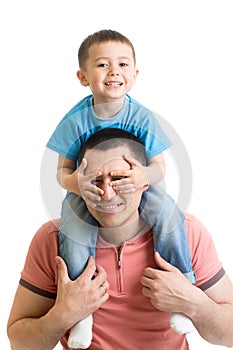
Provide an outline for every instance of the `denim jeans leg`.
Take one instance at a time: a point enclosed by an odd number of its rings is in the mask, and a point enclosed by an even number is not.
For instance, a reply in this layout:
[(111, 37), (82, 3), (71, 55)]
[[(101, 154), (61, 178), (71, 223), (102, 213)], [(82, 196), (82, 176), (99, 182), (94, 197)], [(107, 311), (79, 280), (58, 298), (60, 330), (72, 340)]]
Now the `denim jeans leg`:
[(196, 283), (196, 277), (192, 267), (192, 263), (185, 230), (184, 221), (184, 215), (180, 209), (179, 209), (174, 201), (160, 186), (156, 185), (151, 187), (143, 194), (140, 206), (140, 212), (144, 220), (149, 223), (153, 230), (154, 244), (154, 250), (159, 252), (162, 257), (171, 264), (176, 267), (189, 279), (191, 283)]
[(59, 235), (60, 253), (61, 257), (65, 260), (68, 268), (68, 272), (71, 279), (76, 279), (83, 271), (86, 266), (89, 257), (91, 256), (95, 257), (95, 253), (98, 230), (98, 226), (96, 220), (91, 215), (86, 207), (85, 202), (76, 194), (68, 192), (62, 204), (62, 215)]

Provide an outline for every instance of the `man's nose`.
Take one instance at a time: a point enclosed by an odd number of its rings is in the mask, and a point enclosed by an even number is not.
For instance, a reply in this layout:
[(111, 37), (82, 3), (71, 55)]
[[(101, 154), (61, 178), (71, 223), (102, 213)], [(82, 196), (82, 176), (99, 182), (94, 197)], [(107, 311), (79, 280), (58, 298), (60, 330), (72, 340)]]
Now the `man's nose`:
[(110, 201), (108, 200), (110, 200), (116, 196), (116, 193), (112, 186), (110, 186), (109, 182), (107, 182), (103, 184), (101, 188), (104, 192), (105, 193), (101, 196), (102, 198), (102, 199)]

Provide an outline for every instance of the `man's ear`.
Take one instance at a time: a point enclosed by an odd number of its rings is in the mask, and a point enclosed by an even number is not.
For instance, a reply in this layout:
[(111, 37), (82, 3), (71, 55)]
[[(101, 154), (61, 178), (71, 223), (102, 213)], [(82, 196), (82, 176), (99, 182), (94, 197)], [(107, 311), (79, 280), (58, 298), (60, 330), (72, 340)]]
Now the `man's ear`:
[(82, 85), (86, 87), (87, 86), (89, 86), (89, 83), (86, 77), (86, 76), (85, 72), (81, 69), (79, 70), (78, 70), (76, 74), (81, 84)]
[(147, 190), (149, 187), (149, 185), (144, 185), (142, 189), (143, 191), (143, 192)]

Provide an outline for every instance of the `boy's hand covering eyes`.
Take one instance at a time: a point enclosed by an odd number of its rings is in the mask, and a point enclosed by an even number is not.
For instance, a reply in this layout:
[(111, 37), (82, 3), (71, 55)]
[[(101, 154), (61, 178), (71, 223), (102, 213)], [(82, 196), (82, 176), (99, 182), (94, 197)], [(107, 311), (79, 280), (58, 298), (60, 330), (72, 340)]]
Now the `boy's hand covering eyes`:
[(139, 189), (141, 189), (148, 185), (148, 180), (143, 166), (136, 160), (130, 156), (128, 155), (124, 155), (124, 158), (126, 162), (130, 165), (130, 170), (117, 170), (110, 173), (114, 177), (118, 177), (120, 178), (111, 182), (111, 186), (118, 192), (123, 193), (131, 193)]
[(80, 192), (82, 197), (87, 204), (93, 207), (95, 207), (97, 202), (101, 200), (101, 195), (103, 194), (103, 190), (97, 186), (96, 179), (102, 174), (98, 173), (91, 173), (87, 175), (86, 176), (85, 172), (87, 165), (87, 161), (84, 157), (82, 161), (82, 162), (78, 168), (78, 179)]

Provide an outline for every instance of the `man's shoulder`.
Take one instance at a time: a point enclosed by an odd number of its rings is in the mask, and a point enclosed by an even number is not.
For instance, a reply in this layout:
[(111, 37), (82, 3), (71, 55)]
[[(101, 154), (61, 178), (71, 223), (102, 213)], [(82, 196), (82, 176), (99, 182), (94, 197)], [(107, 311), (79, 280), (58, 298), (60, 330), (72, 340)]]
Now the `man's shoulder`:
[(189, 213), (185, 213), (184, 220), (185, 218), (185, 224), (193, 226), (197, 225), (198, 226), (203, 226), (203, 223), (199, 220), (201, 219), (197, 218), (194, 214)]
[(187, 233), (191, 231), (199, 230), (203, 225), (198, 218), (194, 215), (189, 213), (185, 213), (184, 221), (185, 225), (185, 226)]
[(197, 245), (201, 244), (202, 245), (209, 244), (210, 241), (212, 241), (211, 235), (203, 223), (195, 216), (191, 214), (187, 213), (186, 215), (185, 213), (185, 221), (184, 219), (185, 228), (188, 240), (191, 245)]
[(43, 226), (50, 232), (58, 231), (60, 227), (61, 219), (59, 218), (54, 218), (56, 219), (52, 219), (44, 223)]
[(42, 225), (37, 232), (37, 235), (46, 236), (54, 236), (56, 237), (59, 231), (60, 227), (61, 219), (59, 218), (55, 218), (57, 219), (52, 219), (48, 221), (43, 224)]
[(196, 222), (197, 220), (197, 219), (194, 215), (189, 213), (185, 213), (185, 223), (191, 224)]

